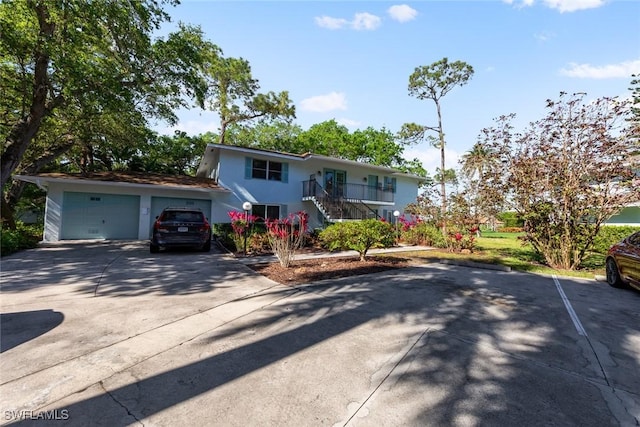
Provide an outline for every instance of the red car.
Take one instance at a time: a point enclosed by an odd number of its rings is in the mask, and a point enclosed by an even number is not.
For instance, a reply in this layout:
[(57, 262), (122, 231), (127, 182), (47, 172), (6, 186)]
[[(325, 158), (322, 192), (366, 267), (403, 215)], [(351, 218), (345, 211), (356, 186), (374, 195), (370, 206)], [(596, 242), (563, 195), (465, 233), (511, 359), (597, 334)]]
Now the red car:
[(610, 248), (607, 255), (606, 262), (606, 277), (608, 284), (614, 287), (624, 287), (626, 284), (640, 291), (640, 232), (636, 232)]

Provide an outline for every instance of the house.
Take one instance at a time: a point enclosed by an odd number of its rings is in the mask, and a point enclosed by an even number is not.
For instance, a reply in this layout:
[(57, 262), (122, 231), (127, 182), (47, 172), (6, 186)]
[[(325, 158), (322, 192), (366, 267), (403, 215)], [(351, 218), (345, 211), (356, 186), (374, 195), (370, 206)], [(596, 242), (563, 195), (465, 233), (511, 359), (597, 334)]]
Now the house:
[(219, 144), (209, 144), (200, 163), (196, 177), (110, 172), (86, 174), (53, 174), (19, 175), (14, 178), (36, 184), (47, 191), (45, 215), (44, 241), (78, 239), (148, 239), (156, 217), (165, 206), (182, 206), (199, 207), (205, 212), (211, 223), (229, 223), (228, 211), (242, 211), (244, 202), (251, 202), (251, 213), (263, 218), (283, 218), (289, 213), (305, 210), (309, 215), (309, 225), (313, 228), (323, 227), (327, 223), (368, 218), (384, 218), (392, 223), (394, 211), (403, 212), (409, 203), (416, 202), (418, 187), (423, 178), (390, 168), (309, 153), (301, 155)]
[(637, 203), (632, 203), (626, 206), (616, 214), (612, 216), (606, 221), (605, 220), (604, 225), (619, 226), (640, 226), (640, 202), (635, 202)]

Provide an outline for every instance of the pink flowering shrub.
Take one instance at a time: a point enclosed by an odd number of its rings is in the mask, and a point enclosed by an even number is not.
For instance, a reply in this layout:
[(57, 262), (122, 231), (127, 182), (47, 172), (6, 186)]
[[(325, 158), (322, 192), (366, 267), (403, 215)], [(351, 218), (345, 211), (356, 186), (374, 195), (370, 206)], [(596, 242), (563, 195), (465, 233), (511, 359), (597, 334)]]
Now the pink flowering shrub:
[(228, 214), (231, 220), (231, 224), (233, 232), (233, 241), (236, 247), (236, 250), (240, 251), (243, 247), (245, 236), (245, 232), (250, 235), (250, 229), (249, 231), (250, 224), (254, 222), (260, 218), (251, 214), (247, 216), (245, 212), (239, 211), (229, 211)]
[(450, 251), (455, 252), (460, 252), (466, 250), (472, 253), (475, 246), (475, 239), (474, 234), (478, 231), (473, 229), (472, 230), (458, 231), (453, 231), (448, 233), (447, 245)]
[(296, 250), (303, 245), (308, 225), (308, 213), (301, 211), (289, 215), (285, 218), (278, 220), (267, 219), (265, 223), (270, 244), (273, 252), (276, 256), (283, 267), (289, 267), (293, 259)]

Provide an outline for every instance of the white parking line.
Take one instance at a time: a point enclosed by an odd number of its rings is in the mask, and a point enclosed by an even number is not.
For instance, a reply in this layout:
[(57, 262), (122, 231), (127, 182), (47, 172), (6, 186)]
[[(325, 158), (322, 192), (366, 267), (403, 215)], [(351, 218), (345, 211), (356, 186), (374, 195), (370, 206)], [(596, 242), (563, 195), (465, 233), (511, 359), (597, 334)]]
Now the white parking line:
[(570, 316), (579, 335), (587, 337), (587, 334), (585, 330), (567, 297), (562, 288), (559, 281), (555, 275), (551, 275), (554, 281), (557, 289), (568, 312)]

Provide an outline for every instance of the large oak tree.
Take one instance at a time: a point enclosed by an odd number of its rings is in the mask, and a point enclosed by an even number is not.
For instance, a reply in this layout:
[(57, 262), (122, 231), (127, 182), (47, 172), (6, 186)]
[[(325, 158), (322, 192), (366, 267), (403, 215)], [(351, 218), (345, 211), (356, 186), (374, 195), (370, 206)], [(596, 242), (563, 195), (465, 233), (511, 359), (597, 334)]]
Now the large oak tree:
[[(85, 1), (81, 0), (6, 0), (0, 3), (0, 78), (3, 93), (0, 98), (1, 184), (3, 190), (16, 169), (34, 173), (51, 159), (74, 148), (83, 151), (88, 163), (94, 147), (92, 142), (118, 139), (126, 145), (126, 129), (131, 129), (130, 136), (148, 128), (147, 121), (153, 118), (175, 121), (174, 110), (179, 106), (187, 106), (194, 98), (201, 106), (206, 88), (199, 66), (212, 56), (203, 54), (217, 51), (215, 46), (203, 40), (200, 29), (183, 26), (163, 39), (152, 40), (153, 34), (169, 17), (162, 7), (178, 3), (174, 1), (141, 0), (130, 2), (110, 0)], [(7, 201), (3, 196), (3, 213)]]

